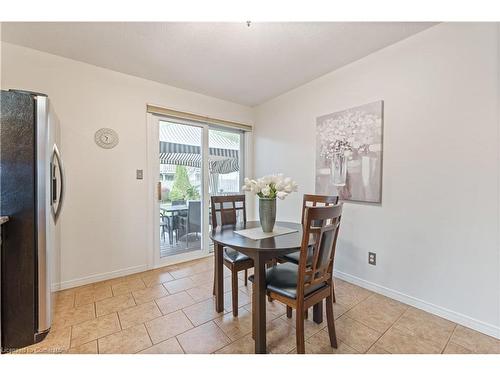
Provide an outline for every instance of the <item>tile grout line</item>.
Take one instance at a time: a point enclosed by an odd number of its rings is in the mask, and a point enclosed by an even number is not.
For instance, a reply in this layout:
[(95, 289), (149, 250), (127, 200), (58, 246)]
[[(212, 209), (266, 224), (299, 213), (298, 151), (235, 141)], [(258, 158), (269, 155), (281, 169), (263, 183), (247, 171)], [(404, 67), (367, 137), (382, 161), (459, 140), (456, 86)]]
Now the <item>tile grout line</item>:
[[(393, 327), (397, 330), (401, 331), (417, 338), (418, 339), (437, 345), (441, 345), (440, 343), (431, 338), (429, 338), (418, 335), (418, 333), (411, 330), (411, 329), (404, 327)], [(443, 353), (442, 352), (445, 348), (451, 338), (452, 335), (456, 328), (457, 324), (453, 322), (452, 322), (455, 326), (452, 331), (452, 332), (449, 336), (445, 345), (441, 350), (441, 354)], [(421, 310), (410, 306), (406, 311), (405, 313), (411, 309), (412, 308), (413, 308), (417, 310)], [(400, 320), (401, 320), (402, 316), (393, 324), (393, 326)], [(434, 316), (433, 314), (430, 315)]]
[(152, 345), (147, 348), (143, 349), (138, 352), (136, 353), (138, 353), (142, 351), (150, 348), (156, 345), (156, 343), (155, 345), (148, 330), (145, 323), (142, 323), (143, 327), (144, 325), (144, 329), (145, 329), (151, 343), (151, 344)]
[[(367, 349), (365, 353), (367, 353), (374, 345), (378, 343), (383, 336), (395, 325), (408, 310), (409, 309), (409, 305), (393, 323), (386, 329), (372, 345)], [(373, 328), (368, 327), (366, 324), (365, 326), (373, 330)], [(382, 349), (386, 350), (389, 353), (393, 354), (384, 348)], [(357, 320), (353, 318), (352, 319), (358, 322)], [(363, 324), (364, 323), (360, 322), (359, 323)]]
[[(161, 313), (161, 317), (166, 316), (166, 313), (165, 315), (158, 304), (156, 299), (153, 299), (153, 301), (160, 312)], [(151, 321), (155, 319), (161, 318), (159, 317), (156, 318), (152, 319)], [(159, 297), (162, 298), (164, 297)]]
[(71, 349), (72, 334), (73, 332), (73, 326), (71, 326), (70, 329), (70, 333), (69, 348), (68, 346), (67, 351)]
[[(119, 319), (118, 312), (114, 311), (116, 312), (114, 312), (100, 316), (102, 317), (115, 314), (117, 315), (117, 318), (119, 322), (120, 328), (120, 330), (118, 331), (107, 334), (100, 337), (96, 337), (96, 338), (85, 342), (77, 346), (81, 346), (89, 343), (95, 340), (96, 341), (98, 342), (102, 339), (118, 333), (122, 332), (121, 325)], [(83, 323), (85, 323), (84, 321)]]
[(180, 343), (176, 336), (174, 336), (173, 339), (175, 339), (181, 349), (184, 354), (186, 354), (185, 350), (184, 349)]
[(123, 328), (121, 322), (120, 316), (118, 311), (115, 311), (115, 313), (116, 313), (120, 328), (120, 331), (118, 332), (122, 332), (123, 330)]
[(449, 344), (453, 335), (455, 332), (458, 326), (459, 325), (455, 323), (455, 326), (453, 330), (448, 338), (448, 339), (441, 352), (441, 354), (444, 354), (444, 352), (446, 349), (446, 348)]

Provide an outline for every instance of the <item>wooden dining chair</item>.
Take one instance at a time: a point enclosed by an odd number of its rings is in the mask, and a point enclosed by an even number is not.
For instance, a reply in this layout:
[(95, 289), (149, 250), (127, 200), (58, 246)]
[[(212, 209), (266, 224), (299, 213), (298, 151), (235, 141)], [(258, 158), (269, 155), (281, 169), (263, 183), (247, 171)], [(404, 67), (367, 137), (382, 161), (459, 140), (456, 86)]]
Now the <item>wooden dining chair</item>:
[[(338, 204), (339, 196), (334, 196), (320, 195), (304, 194), (303, 198), (302, 213), (302, 217), (301, 222), (304, 226), (304, 221), (305, 207), (329, 206)], [(295, 264), (299, 264), (300, 255), (300, 251), (281, 256), (279, 260), (281, 262), (290, 262)], [(307, 263), (310, 264), (312, 259), (312, 247), (309, 247), (307, 255)], [(290, 318), (292, 317), (292, 312), (291, 308), (287, 308), (287, 317)], [(332, 292), (333, 302), (335, 302), (334, 284), (332, 282)], [(319, 311), (319, 314), (322, 314), (322, 307)], [(308, 315), (306, 310), (306, 319)]]
[[(304, 194), (303, 198), (302, 213), (302, 217), (301, 222), (304, 226), (304, 216), (306, 207), (327, 206), (336, 205), (338, 202), (339, 196), (314, 195), (308, 194)], [(290, 262), (297, 264), (299, 263), (300, 251), (288, 254), (281, 257), (280, 260)], [(310, 262), (312, 258), (312, 247), (308, 251), (308, 262)]]
[[(266, 291), (267, 295), (291, 308), (296, 309), (296, 331), (297, 353), (305, 354), (304, 320), (307, 309), (326, 299), (327, 324), (331, 347), (337, 348), (337, 343), (333, 311), (333, 268), (337, 239), (339, 231), (342, 211), (342, 203), (333, 206), (311, 207), (304, 207), (303, 234), (298, 265), (290, 262), (276, 265), (266, 271)], [(314, 235), (315, 242), (312, 248), (312, 255), (308, 264), (308, 255), (310, 234)], [(256, 295), (253, 290), (252, 295), (254, 307)], [(255, 329), (253, 325), (252, 329), (255, 336)]]
[[(242, 222), (246, 224), (246, 212), (245, 195), (229, 195), (227, 196), (211, 196), (211, 206), (212, 224), (214, 228), (220, 225), (237, 225), (239, 215)], [(247, 285), (248, 269), (253, 267), (253, 260), (247, 256), (233, 249), (225, 247), (223, 253), (223, 263), (231, 272), (232, 298), (232, 304), (233, 316), (238, 316), (238, 272), (244, 271), (244, 284)], [(214, 277), (214, 283), (213, 294), (215, 294), (215, 274)]]

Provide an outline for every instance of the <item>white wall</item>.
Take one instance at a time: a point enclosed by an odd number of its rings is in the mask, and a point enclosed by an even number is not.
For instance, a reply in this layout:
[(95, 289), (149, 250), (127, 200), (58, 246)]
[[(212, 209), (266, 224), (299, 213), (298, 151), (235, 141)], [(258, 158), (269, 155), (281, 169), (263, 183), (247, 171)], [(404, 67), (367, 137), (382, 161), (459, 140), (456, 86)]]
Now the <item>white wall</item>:
[[(383, 197), (381, 206), (346, 203), (336, 261), (336, 272), (339, 276), (490, 334), (500, 336), (499, 177), (498, 64), (498, 32), (496, 24), (440, 24), (291, 91), (256, 108), (256, 129), (254, 133), (255, 175), (282, 172), (296, 179), (300, 186), (299, 193), (278, 204), (278, 219), (298, 221), (300, 216), (301, 194), (314, 192), (315, 170), (315, 121), (318, 116), (382, 99), (385, 103), (383, 179)], [(367, 251), (377, 251), (377, 266), (368, 266)]]
[[(383, 204), (379, 206), (346, 203), (336, 266), (337, 275), (490, 334), (499, 336), (500, 316), (500, 264), (499, 247), (500, 225), (500, 146), (498, 113), (500, 82), (498, 71), (500, 42), (497, 26), (493, 24), (441, 24), (289, 92), (254, 109), (2, 42), (2, 88), (21, 88), (48, 93), (62, 123), (62, 150), (67, 169), (68, 195), (62, 218), (62, 272), (63, 288), (92, 280), (145, 269), (148, 261), (147, 194), (146, 181), (135, 180), (135, 169), (146, 169), (146, 102), (227, 119), (251, 123), (256, 115), (254, 176), (280, 171), (297, 179), (301, 191), (278, 203), (279, 219), (299, 221), (301, 194), (314, 191), (315, 120), (318, 116), (380, 99), (385, 101)], [(102, 127), (114, 127), (120, 135), (120, 145), (112, 151), (100, 150), (93, 142), (94, 131)], [(378, 252), (377, 267), (367, 265), (368, 250)]]
[[(138, 271), (145, 269), (149, 260), (148, 240), (152, 233), (152, 228), (147, 229), (147, 209), (149, 196), (145, 180), (135, 180), (135, 169), (142, 169), (147, 173), (146, 126), (146, 104), (150, 103), (199, 114), (252, 124), (252, 109), (244, 106), (119, 73), (7, 43), (2, 43), (2, 88), (18, 88), (46, 93), (50, 97), (61, 123), (62, 142), (62, 152), (66, 170), (67, 194), (61, 219), (62, 275), (62, 287), (74, 286), (96, 280)], [(115, 149), (105, 151), (94, 144), (94, 132), (101, 127), (112, 127), (119, 133), (120, 143)]]

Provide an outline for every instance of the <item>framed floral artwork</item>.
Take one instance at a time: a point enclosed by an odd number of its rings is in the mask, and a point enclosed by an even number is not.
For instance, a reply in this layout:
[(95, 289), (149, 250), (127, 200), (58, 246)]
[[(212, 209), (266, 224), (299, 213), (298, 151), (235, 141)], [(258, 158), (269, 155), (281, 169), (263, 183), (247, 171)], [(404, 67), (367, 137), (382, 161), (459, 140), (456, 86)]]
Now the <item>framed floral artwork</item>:
[(316, 194), (338, 195), (343, 200), (376, 203), (381, 203), (382, 193), (383, 120), (383, 100), (367, 104), (322, 116), (317, 118), (316, 139)]

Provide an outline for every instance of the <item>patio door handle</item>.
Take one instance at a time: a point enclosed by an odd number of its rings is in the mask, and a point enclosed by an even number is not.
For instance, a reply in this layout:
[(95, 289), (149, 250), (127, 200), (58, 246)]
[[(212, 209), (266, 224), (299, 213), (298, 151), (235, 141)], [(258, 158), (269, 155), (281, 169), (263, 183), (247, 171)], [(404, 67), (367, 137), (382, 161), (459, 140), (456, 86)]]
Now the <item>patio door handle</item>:
[(161, 201), (161, 182), (157, 182), (156, 190), (157, 194), (157, 200), (160, 201)]

